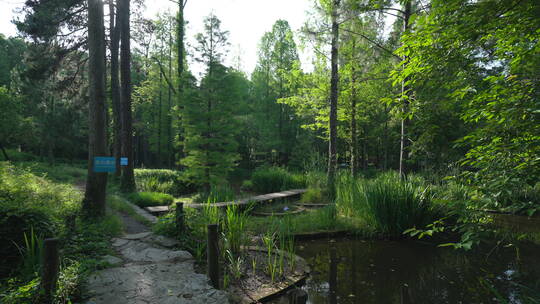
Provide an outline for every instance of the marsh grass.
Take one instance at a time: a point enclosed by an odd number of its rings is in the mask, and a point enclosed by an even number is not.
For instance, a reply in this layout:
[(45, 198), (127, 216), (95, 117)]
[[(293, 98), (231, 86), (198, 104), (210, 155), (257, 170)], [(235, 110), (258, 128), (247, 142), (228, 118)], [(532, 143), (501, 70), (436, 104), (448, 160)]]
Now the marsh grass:
[(20, 270), (21, 276), (25, 279), (29, 279), (36, 275), (40, 272), (41, 266), (41, 257), (43, 253), (43, 238), (35, 233), (32, 226), (29, 234), (24, 233), (24, 246), (22, 247), (17, 246), (22, 257), (22, 266)]
[(424, 227), (440, 217), (441, 212), (432, 202), (433, 196), (430, 189), (421, 178), (414, 176), (402, 179), (395, 173), (385, 173), (372, 180), (356, 179), (348, 175), (341, 175), (337, 184), (337, 205), (339, 212), (348, 217), (358, 217), (363, 219), (378, 232), (384, 235), (395, 237), (400, 236), (404, 230), (414, 227)]
[(229, 205), (226, 210), (225, 219), (223, 222), (223, 230), (225, 234), (228, 241), (228, 246), (232, 253), (239, 256), (241, 247), (247, 245), (247, 237), (245, 229), (248, 218), (248, 214), (251, 209), (240, 210), (237, 205)]
[(277, 167), (272, 167), (268, 168), (258, 168), (253, 174), (251, 180), (253, 190), (258, 193), (269, 193), (293, 189), (304, 188), (306, 185), (306, 177), (302, 174), (294, 174), (289, 172), (283, 168)]
[(209, 192), (201, 192), (195, 199), (196, 202), (201, 203), (210, 203), (225, 202), (232, 201), (236, 198), (236, 194), (229, 184), (221, 184), (219, 185), (212, 185)]

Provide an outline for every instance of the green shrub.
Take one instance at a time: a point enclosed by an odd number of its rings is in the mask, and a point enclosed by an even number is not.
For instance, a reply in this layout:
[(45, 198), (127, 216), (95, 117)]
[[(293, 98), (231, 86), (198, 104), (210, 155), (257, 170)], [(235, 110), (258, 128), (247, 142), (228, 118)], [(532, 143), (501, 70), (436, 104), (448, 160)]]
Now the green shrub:
[(326, 172), (318, 171), (309, 171), (305, 174), (306, 186), (309, 188), (314, 188), (325, 189), (327, 186), (327, 174)]
[(391, 173), (381, 175), (373, 180), (355, 179), (349, 176), (341, 176), (338, 180), (337, 187), (337, 204), (340, 212), (347, 216), (357, 216), (362, 218), (379, 232), (389, 236), (399, 236), (407, 229), (415, 227), (424, 227), (442, 216), (441, 211), (436, 205), (432, 204), (432, 196), (428, 187), (424, 186), (417, 178), (401, 180), (398, 174)]
[(301, 202), (306, 203), (323, 203), (327, 202), (326, 195), (324, 190), (320, 188), (309, 188), (306, 192), (302, 194)]
[(170, 195), (165, 193), (151, 192), (137, 192), (135, 193), (131, 193), (128, 197), (129, 200), (138, 206), (141, 207), (157, 206), (170, 205), (175, 199)]
[(249, 191), (253, 190), (253, 182), (250, 180), (244, 180), (241, 186), (241, 190), (244, 191)]
[(0, 256), (7, 262), (1, 264), (0, 273), (7, 273), (14, 269), (21, 260), (18, 248), (24, 248), (24, 234), (30, 235), (31, 231), (42, 237), (49, 237), (61, 233), (64, 228), (64, 218), (78, 212), (82, 197), (80, 192), (68, 185), (56, 184), (43, 177), (39, 177), (33, 174), (27, 169), (16, 167), (7, 162), (0, 162), (0, 243), (4, 244), (0, 249)]
[(282, 168), (276, 167), (272, 167), (270, 168), (262, 168), (258, 169), (254, 172), (252, 176), (253, 190), (259, 193), (268, 193), (299, 188), (304, 188), (306, 185), (306, 179), (304, 175), (300, 174), (292, 174)]
[[(38, 157), (30, 153), (24, 152), (13, 149), (6, 149), (6, 152), (11, 162), (12, 161), (34, 161), (38, 160)], [(5, 161), (4, 154), (0, 152), (0, 161)]]
[(138, 191), (143, 192), (160, 192), (169, 194), (176, 197), (187, 194), (192, 193), (196, 191), (196, 185), (185, 178), (180, 171), (163, 169), (135, 169), (135, 175)]

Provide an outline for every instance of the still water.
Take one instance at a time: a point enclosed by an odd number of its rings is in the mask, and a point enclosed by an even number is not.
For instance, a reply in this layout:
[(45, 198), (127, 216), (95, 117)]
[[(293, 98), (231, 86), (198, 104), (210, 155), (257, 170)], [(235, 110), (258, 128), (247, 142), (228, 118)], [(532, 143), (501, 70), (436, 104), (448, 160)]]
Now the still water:
[[(372, 241), (349, 239), (338, 239), (334, 241), (324, 240), (306, 241), (297, 243), (297, 254), (307, 260), (311, 268), (311, 275), (303, 288), (308, 292), (308, 303), (345, 303), (384, 304), (401, 303), (402, 286), (407, 285), (410, 303), (452, 303), (503, 303), (499, 299), (503, 298), (509, 303), (540, 303), (540, 299), (535, 299), (540, 293), (536, 289), (540, 281), (540, 251), (538, 247), (516, 248), (487, 248), (470, 252), (463, 252), (448, 248), (439, 248), (433, 245), (410, 241)], [(523, 301), (519, 299), (533, 294), (533, 300)], [(526, 290), (526, 295), (521, 294)]]

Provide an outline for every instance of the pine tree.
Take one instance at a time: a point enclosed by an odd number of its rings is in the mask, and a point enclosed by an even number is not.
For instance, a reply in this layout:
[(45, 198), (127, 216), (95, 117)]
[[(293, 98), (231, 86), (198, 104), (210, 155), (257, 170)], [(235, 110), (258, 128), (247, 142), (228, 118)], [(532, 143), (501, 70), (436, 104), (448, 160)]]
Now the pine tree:
[(212, 184), (222, 182), (238, 160), (237, 150), (238, 146), (235, 137), (237, 130), (237, 122), (234, 116), (240, 96), (236, 83), (238, 79), (237, 74), (220, 63), (226, 52), (228, 32), (220, 30), (220, 21), (215, 15), (211, 15), (204, 20), (204, 32), (195, 36), (199, 45), (195, 48), (199, 53), (198, 61), (203, 62), (206, 66), (206, 72), (197, 91), (194, 86), (192, 79), (190, 88), (185, 91), (184, 123), (185, 133), (184, 147), (187, 154), (182, 163), (193, 178), (201, 183), (205, 191), (209, 191)]

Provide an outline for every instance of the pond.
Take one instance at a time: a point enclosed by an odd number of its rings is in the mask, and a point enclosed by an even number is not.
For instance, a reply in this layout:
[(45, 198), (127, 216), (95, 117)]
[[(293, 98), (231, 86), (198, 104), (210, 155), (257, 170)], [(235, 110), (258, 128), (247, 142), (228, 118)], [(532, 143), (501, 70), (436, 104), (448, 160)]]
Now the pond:
[[(538, 247), (485, 249), (472, 252), (465, 252), (412, 241), (371, 241), (351, 239), (339, 239), (334, 242), (326, 240), (306, 241), (297, 243), (297, 254), (307, 260), (313, 272), (303, 288), (308, 292), (309, 299), (308, 303), (347, 303), (380, 304), (401, 303), (402, 286), (407, 285), (411, 303), (502, 303), (496, 299), (501, 296), (510, 303), (521, 303), (519, 294), (522, 284), (539, 287), (540, 277), (540, 251)], [(539, 291), (532, 291), (527, 292), (538, 295)], [(285, 303), (283, 298), (275, 303)]]

